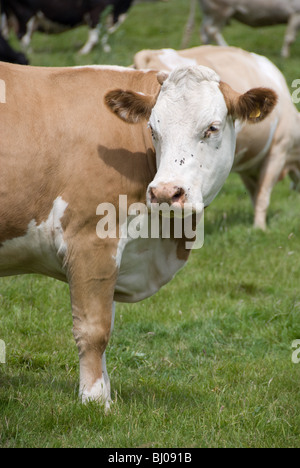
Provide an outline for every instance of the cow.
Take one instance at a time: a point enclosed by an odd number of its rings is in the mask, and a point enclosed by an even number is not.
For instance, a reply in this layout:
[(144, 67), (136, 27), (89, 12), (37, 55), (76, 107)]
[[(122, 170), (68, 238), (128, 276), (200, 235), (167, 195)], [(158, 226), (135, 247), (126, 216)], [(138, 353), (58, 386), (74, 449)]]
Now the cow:
[(299, 114), (292, 100), (285, 78), (275, 65), (265, 57), (233, 47), (201, 46), (190, 49), (177, 51), (171, 49), (153, 50), (147, 50), (137, 53), (134, 59), (134, 68), (141, 69), (170, 70), (180, 65), (205, 65), (216, 71), (223, 81), (229, 83), (231, 87), (242, 93), (250, 87), (271, 86), (279, 96), (278, 104), (272, 113), (265, 120), (255, 127), (237, 120), (235, 124), (236, 128), (237, 142), (235, 158), (232, 170), (238, 173), (249, 192), (254, 208), (254, 226), (263, 230), (267, 229), (266, 217), (272, 191), (275, 184), (289, 173), (292, 180), (293, 188), (300, 190), (300, 119)]
[(8, 18), (13, 17), (17, 25), (17, 36), (21, 40), (24, 47), (28, 48), (31, 41), (32, 34), (37, 30), (56, 33), (65, 31), (83, 24), (87, 24), (90, 28), (88, 40), (78, 53), (84, 55), (88, 54), (99, 41), (101, 29), (101, 15), (109, 8), (113, 9), (110, 19), (110, 26), (107, 33), (105, 33), (101, 40), (104, 50), (108, 52), (111, 48), (107, 43), (109, 33), (113, 33), (123, 22), (130, 7), (134, 0), (52, 0), (50, 3), (49, 0), (1, 0), (1, 12)]
[[(79, 354), (80, 368), (80, 396), (83, 402), (94, 400), (101, 402), (108, 408), (110, 403), (110, 385), (105, 362), (105, 351), (112, 330), (115, 301), (130, 303), (140, 301), (154, 294), (187, 263), (190, 251), (184, 235), (176, 237), (171, 233), (169, 237), (125, 235), (128, 223), (137, 218), (131, 214), (137, 204), (145, 206), (145, 217), (152, 216), (153, 207), (162, 204), (177, 210), (177, 218), (186, 219), (180, 209), (189, 204), (191, 216), (195, 215), (199, 205), (207, 207), (218, 193), (230, 172), (234, 157), (235, 144), (234, 117), (256, 123), (266, 118), (277, 103), (277, 95), (272, 89), (252, 89), (243, 94), (236, 92), (212, 70), (206, 67), (180, 67), (169, 74), (105, 66), (58, 68), (34, 68), (0, 63), (0, 277), (35, 272), (69, 283), (73, 318), (73, 331)], [(115, 209), (115, 230), (105, 217), (111, 206)]]
[[(208, 44), (216, 42), (219, 46), (228, 46), (222, 34), (222, 29), (233, 19), (252, 27), (270, 26), (278, 24), (288, 24), (281, 53), (283, 57), (288, 58), (290, 55), (290, 47), (295, 42), (298, 30), (300, 29), (300, 0), (231, 0), (198, 0), (203, 13), (203, 17), (201, 29), (201, 39), (203, 44)], [(194, 24), (195, 12), (195, 4), (197, 0), (191, 0), (191, 11), (183, 41), (183, 47), (186, 47)]]
[(24, 65), (28, 65), (28, 60), (26, 56), (21, 52), (15, 51), (0, 33), (0, 61), (14, 63)]

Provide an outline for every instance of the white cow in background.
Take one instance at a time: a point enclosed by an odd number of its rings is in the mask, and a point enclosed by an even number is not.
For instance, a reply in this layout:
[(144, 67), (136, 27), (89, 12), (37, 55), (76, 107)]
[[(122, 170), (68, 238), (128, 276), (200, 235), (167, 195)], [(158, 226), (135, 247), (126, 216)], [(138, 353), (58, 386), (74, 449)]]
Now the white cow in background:
[(227, 44), (222, 34), (222, 29), (229, 23), (230, 19), (235, 19), (240, 22), (252, 27), (270, 26), (278, 24), (288, 24), (281, 53), (283, 57), (287, 58), (290, 54), (290, 46), (295, 42), (298, 30), (300, 29), (300, 0), (204, 0), (191, 0), (191, 13), (187, 24), (182, 46), (183, 49), (187, 46), (194, 24), (196, 6), (196, 2), (198, 1), (203, 14), (203, 20), (201, 30), (201, 39), (204, 44), (209, 44), (214, 42), (221, 46), (226, 46)]

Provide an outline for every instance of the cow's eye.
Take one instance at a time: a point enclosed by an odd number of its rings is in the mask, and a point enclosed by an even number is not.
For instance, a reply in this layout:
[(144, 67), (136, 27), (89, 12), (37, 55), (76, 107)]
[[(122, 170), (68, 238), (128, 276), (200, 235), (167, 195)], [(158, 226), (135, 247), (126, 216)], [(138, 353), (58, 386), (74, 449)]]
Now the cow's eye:
[(215, 125), (211, 125), (206, 131), (205, 133), (205, 137), (207, 138), (211, 136), (212, 134), (216, 134), (219, 130), (219, 126)]
[(217, 127), (212, 125), (212, 126), (209, 127), (208, 131), (213, 132), (217, 132), (218, 130), (218, 128)]

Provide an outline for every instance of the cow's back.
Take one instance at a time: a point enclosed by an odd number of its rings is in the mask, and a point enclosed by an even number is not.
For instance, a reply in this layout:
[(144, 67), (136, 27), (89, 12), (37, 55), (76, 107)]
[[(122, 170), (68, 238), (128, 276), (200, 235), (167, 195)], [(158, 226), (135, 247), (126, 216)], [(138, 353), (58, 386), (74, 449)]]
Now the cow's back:
[(272, 0), (271, 2), (268, 0), (253, 0), (250, 2), (246, 0), (199, 0), (200, 5), (204, 14), (208, 17), (213, 17), (216, 23), (221, 22), (229, 18), (233, 18), (241, 22), (250, 26), (257, 27), (267, 26), (279, 24), (285, 24), (293, 13), (300, 12), (300, 0)]

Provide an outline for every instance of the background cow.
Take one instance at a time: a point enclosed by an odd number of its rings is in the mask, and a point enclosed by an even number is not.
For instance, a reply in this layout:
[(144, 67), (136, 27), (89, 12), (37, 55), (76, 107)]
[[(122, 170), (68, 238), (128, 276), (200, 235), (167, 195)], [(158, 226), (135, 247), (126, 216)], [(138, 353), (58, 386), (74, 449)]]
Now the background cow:
[(269, 26), (279, 24), (288, 24), (281, 55), (287, 58), (290, 54), (290, 46), (296, 39), (297, 32), (300, 28), (300, 0), (233, 0), (191, 0), (191, 13), (187, 24), (182, 46), (183, 48), (187, 46), (194, 25), (195, 13), (195, 7), (196, 1), (199, 1), (203, 14), (203, 20), (201, 30), (201, 39), (203, 44), (207, 44), (215, 42), (222, 47), (228, 45), (222, 35), (221, 31), (232, 18), (253, 27)]
[[(235, 93), (212, 69), (204, 67), (182, 67), (168, 75), (151, 71), (139, 71), (116, 67), (42, 68), (27, 67), (23, 69), (14, 65), (0, 64), (2, 90), (0, 120), (0, 188), (0, 276), (30, 273), (40, 273), (66, 282), (70, 285), (75, 339), (78, 347), (80, 363), (80, 393), (83, 401), (99, 400), (109, 406), (110, 386), (105, 360), (105, 351), (113, 325), (114, 301), (137, 302), (156, 293), (186, 262), (190, 252), (184, 236), (137, 237), (124, 234), (130, 218), (127, 208), (144, 206), (147, 220), (154, 203), (166, 203), (175, 209), (183, 208), (187, 201), (194, 210), (199, 205), (208, 206), (220, 190), (230, 171), (234, 159), (235, 137), (233, 117), (258, 122), (271, 112), (277, 100), (276, 94), (270, 89), (253, 89), (244, 94)], [(114, 209), (112, 232), (103, 229), (103, 237), (98, 227), (108, 205)], [(126, 196), (125, 206), (120, 209), (120, 195)]]
[(233, 170), (239, 173), (250, 194), (255, 210), (255, 226), (262, 229), (266, 229), (266, 216), (272, 190), (276, 183), (288, 173), (292, 179), (294, 187), (299, 189), (300, 179), (300, 119), (298, 111), (292, 102), (289, 90), (284, 77), (281, 73), (267, 58), (232, 47), (203, 46), (182, 51), (177, 51), (169, 49), (154, 51), (143, 51), (136, 54), (134, 61), (135, 67), (143, 69), (148, 68), (160, 70), (170, 70), (179, 65), (189, 65), (202, 64), (212, 68), (237, 91), (242, 92), (250, 87), (269, 86), (279, 94), (279, 102), (275, 110), (265, 121), (254, 127), (251, 125), (236, 121), (237, 144), (235, 160)]
[(14, 50), (9, 44), (3, 37), (0, 32), (0, 61), (15, 63), (23, 65), (27, 65), (28, 61), (25, 55), (22, 53)]
[[(39, 30), (47, 32), (60, 32), (86, 23), (90, 28), (88, 40), (84, 46), (79, 52), (84, 55), (88, 54), (99, 41), (101, 29), (100, 25), (101, 17), (105, 10), (110, 6), (112, 10), (111, 21), (111, 26), (107, 32), (114, 32), (121, 23), (125, 20), (126, 14), (134, 0), (52, 0), (51, 2), (48, 0), (1, 0), (1, 12), (8, 18), (12, 17), (16, 21), (18, 38), (21, 40), (25, 47), (29, 46), (33, 32)], [(109, 48), (107, 43), (108, 35), (106, 32), (102, 39), (102, 45), (107, 52)]]

